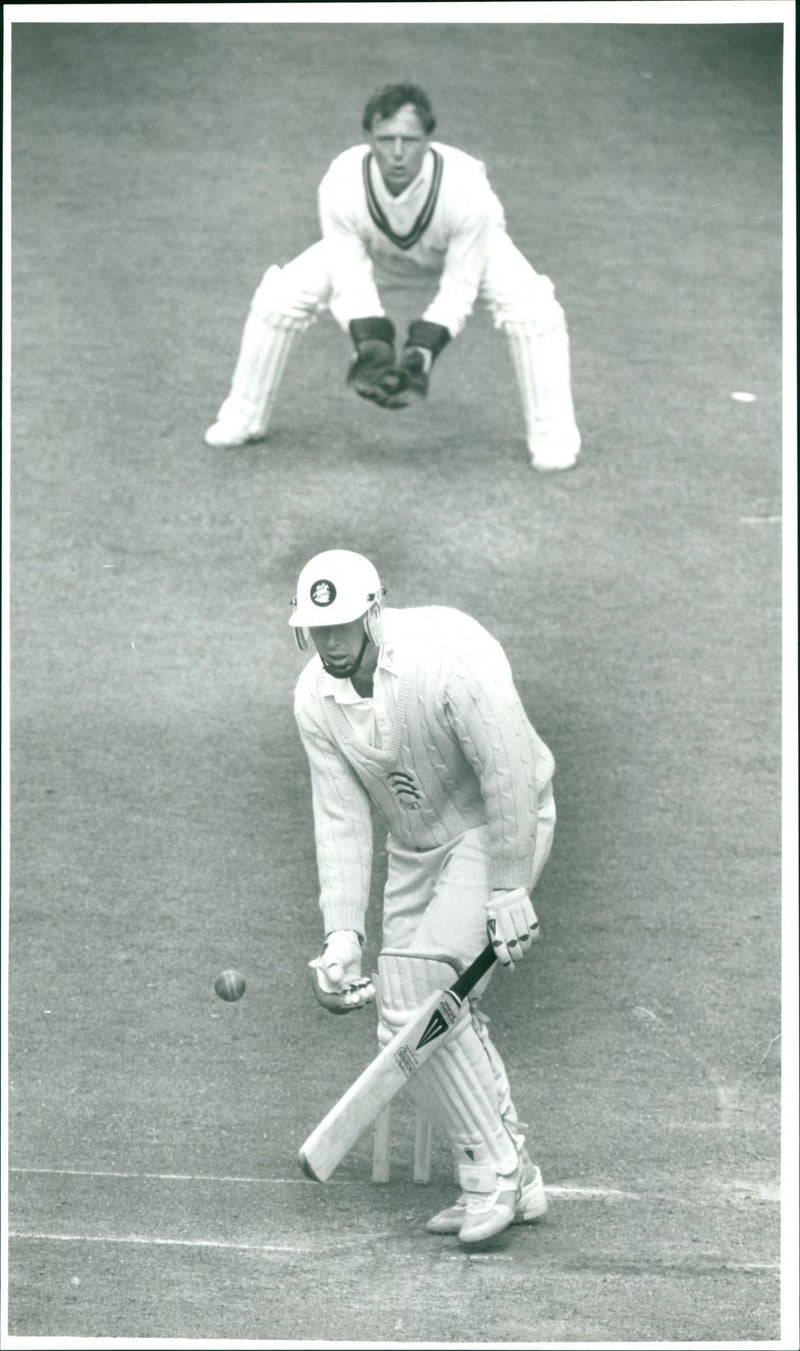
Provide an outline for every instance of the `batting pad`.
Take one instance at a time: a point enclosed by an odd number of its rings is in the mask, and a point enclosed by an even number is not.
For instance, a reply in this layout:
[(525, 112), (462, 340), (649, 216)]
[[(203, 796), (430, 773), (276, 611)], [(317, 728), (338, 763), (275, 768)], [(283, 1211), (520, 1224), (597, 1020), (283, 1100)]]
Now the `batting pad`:
[[(470, 1017), (469, 1004), (465, 1005), (451, 1035), (408, 1081), (408, 1088), (415, 1100), (452, 1147), (459, 1165), (488, 1165), (498, 1173), (512, 1173), (519, 1163), (516, 1146), (503, 1121), (493, 1066)], [(378, 959), (379, 1040), (384, 1046), (432, 992), (452, 985), (454, 970), (443, 960), (386, 951)]]
[(444, 958), (415, 955), (387, 950), (379, 955), (377, 983), (379, 1011), (392, 1035), (404, 1024), (415, 1010), (434, 992), (448, 988), (458, 976), (458, 971)]
[(504, 1063), (490, 1036), (489, 1029), (489, 1018), (473, 1005), (472, 1010), (472, 1024), (487, 1057), (493, 1074), (500, 1112), (506, 1128), (512, 1137), (518, 1150), (522, 1150), (525, 1143), (527, 1126), (519, 1121), (516, 1109), (511, 1097), (510, 1085)]

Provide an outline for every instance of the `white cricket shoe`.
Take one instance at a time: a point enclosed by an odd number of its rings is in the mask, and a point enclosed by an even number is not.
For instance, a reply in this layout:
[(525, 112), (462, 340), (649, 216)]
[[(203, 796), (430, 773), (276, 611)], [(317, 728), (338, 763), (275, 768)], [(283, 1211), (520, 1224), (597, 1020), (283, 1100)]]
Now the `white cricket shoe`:
[(225, 419), (220, 419), (207, 429), (204, 438), (206, 444), (215, 447), (236, 447), (244, 445), (252, 440), (257, 438), (239, 423)]
[[(501, 1224), (485, 1233), (485, 1222), (492, 1207), (484, 1194), (474, 1201), (470, 1211), (470, 1192), (462, 1192), (455, 1204), (443, 1210), (431, 1218), (427, 1224), (427, 1231), (438, 1234), (458, 1233), (463, 1242), (476, 1241), (500, 1232), (510, 1224), (531, 1222), (546, 1214), (547, 1202), (542, 1177), (538, 1167), (527, 1161), (522, 1165), (519, 1175), (512, 1175), (508, 1178), (496, 1178), (496, 1182), (502, 1185), (497, 1189), (507, 1191), (510, 1187), (513, 1192), (513, 1206), (510, 1219), (500, 1216)], [(469, 1229), (466, 1238), (463, 1232), (469, 1213), (471, 1217)], [(481, 1229), (480, 1235), (473, 1233), (477, 1227)], [(503, 1212), (507, 1208), (504, 1201)], [(468, 1237), (471, 1230), (474, 1236)], [(518, 1185), (513, 1181), (518, 1178)]]

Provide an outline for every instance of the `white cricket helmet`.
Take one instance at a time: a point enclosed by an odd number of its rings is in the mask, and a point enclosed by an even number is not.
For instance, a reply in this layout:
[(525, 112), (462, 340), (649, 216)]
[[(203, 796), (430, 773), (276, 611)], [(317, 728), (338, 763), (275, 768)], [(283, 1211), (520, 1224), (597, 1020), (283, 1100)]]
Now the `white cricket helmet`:
[(308, 649), (307, 628), (345, 624), (364, 616), (367, 639), (379, 646), (382, 639), (380, 618), (382, 598), (385, 593), (374, 565), (362, 555), (346, 550), (330, 550), (314, 556), (301, 570), (289, 623), (295, 629), (298, 646), (304, 651)]

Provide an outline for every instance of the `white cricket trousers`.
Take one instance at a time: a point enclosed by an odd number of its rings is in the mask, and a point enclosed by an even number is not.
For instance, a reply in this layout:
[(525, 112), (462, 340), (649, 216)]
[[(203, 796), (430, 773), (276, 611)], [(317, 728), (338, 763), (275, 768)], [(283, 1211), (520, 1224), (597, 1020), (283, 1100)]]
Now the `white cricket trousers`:
[[(491, 893), (489, 831), (486, 825), (468, 830), (456, 839), (434, 849), (417, 852), (388, 839), (388, 874), (384, 891), (383, 948), (417, 953), (449, 961), (459, 970), (463, 970), (485, 946), (487, 941), (486, 907)], [(534, 886), (550, 854), (556, 820), (555, 802), (551, 792), (540, 808), (530, 890)]]

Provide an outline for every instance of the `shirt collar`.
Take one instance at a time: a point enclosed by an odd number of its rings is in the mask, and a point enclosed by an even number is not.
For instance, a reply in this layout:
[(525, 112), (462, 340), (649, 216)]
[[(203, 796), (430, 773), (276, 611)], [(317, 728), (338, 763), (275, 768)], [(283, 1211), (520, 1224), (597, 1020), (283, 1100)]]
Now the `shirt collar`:
[(362, 697), (357, 692), (349, 679), (336, 678), (323, 670), (322, 678), (320, 684), (320, 692), (323, 697), (333, 698), (337, 703), (346, 704), (362, 702)]

